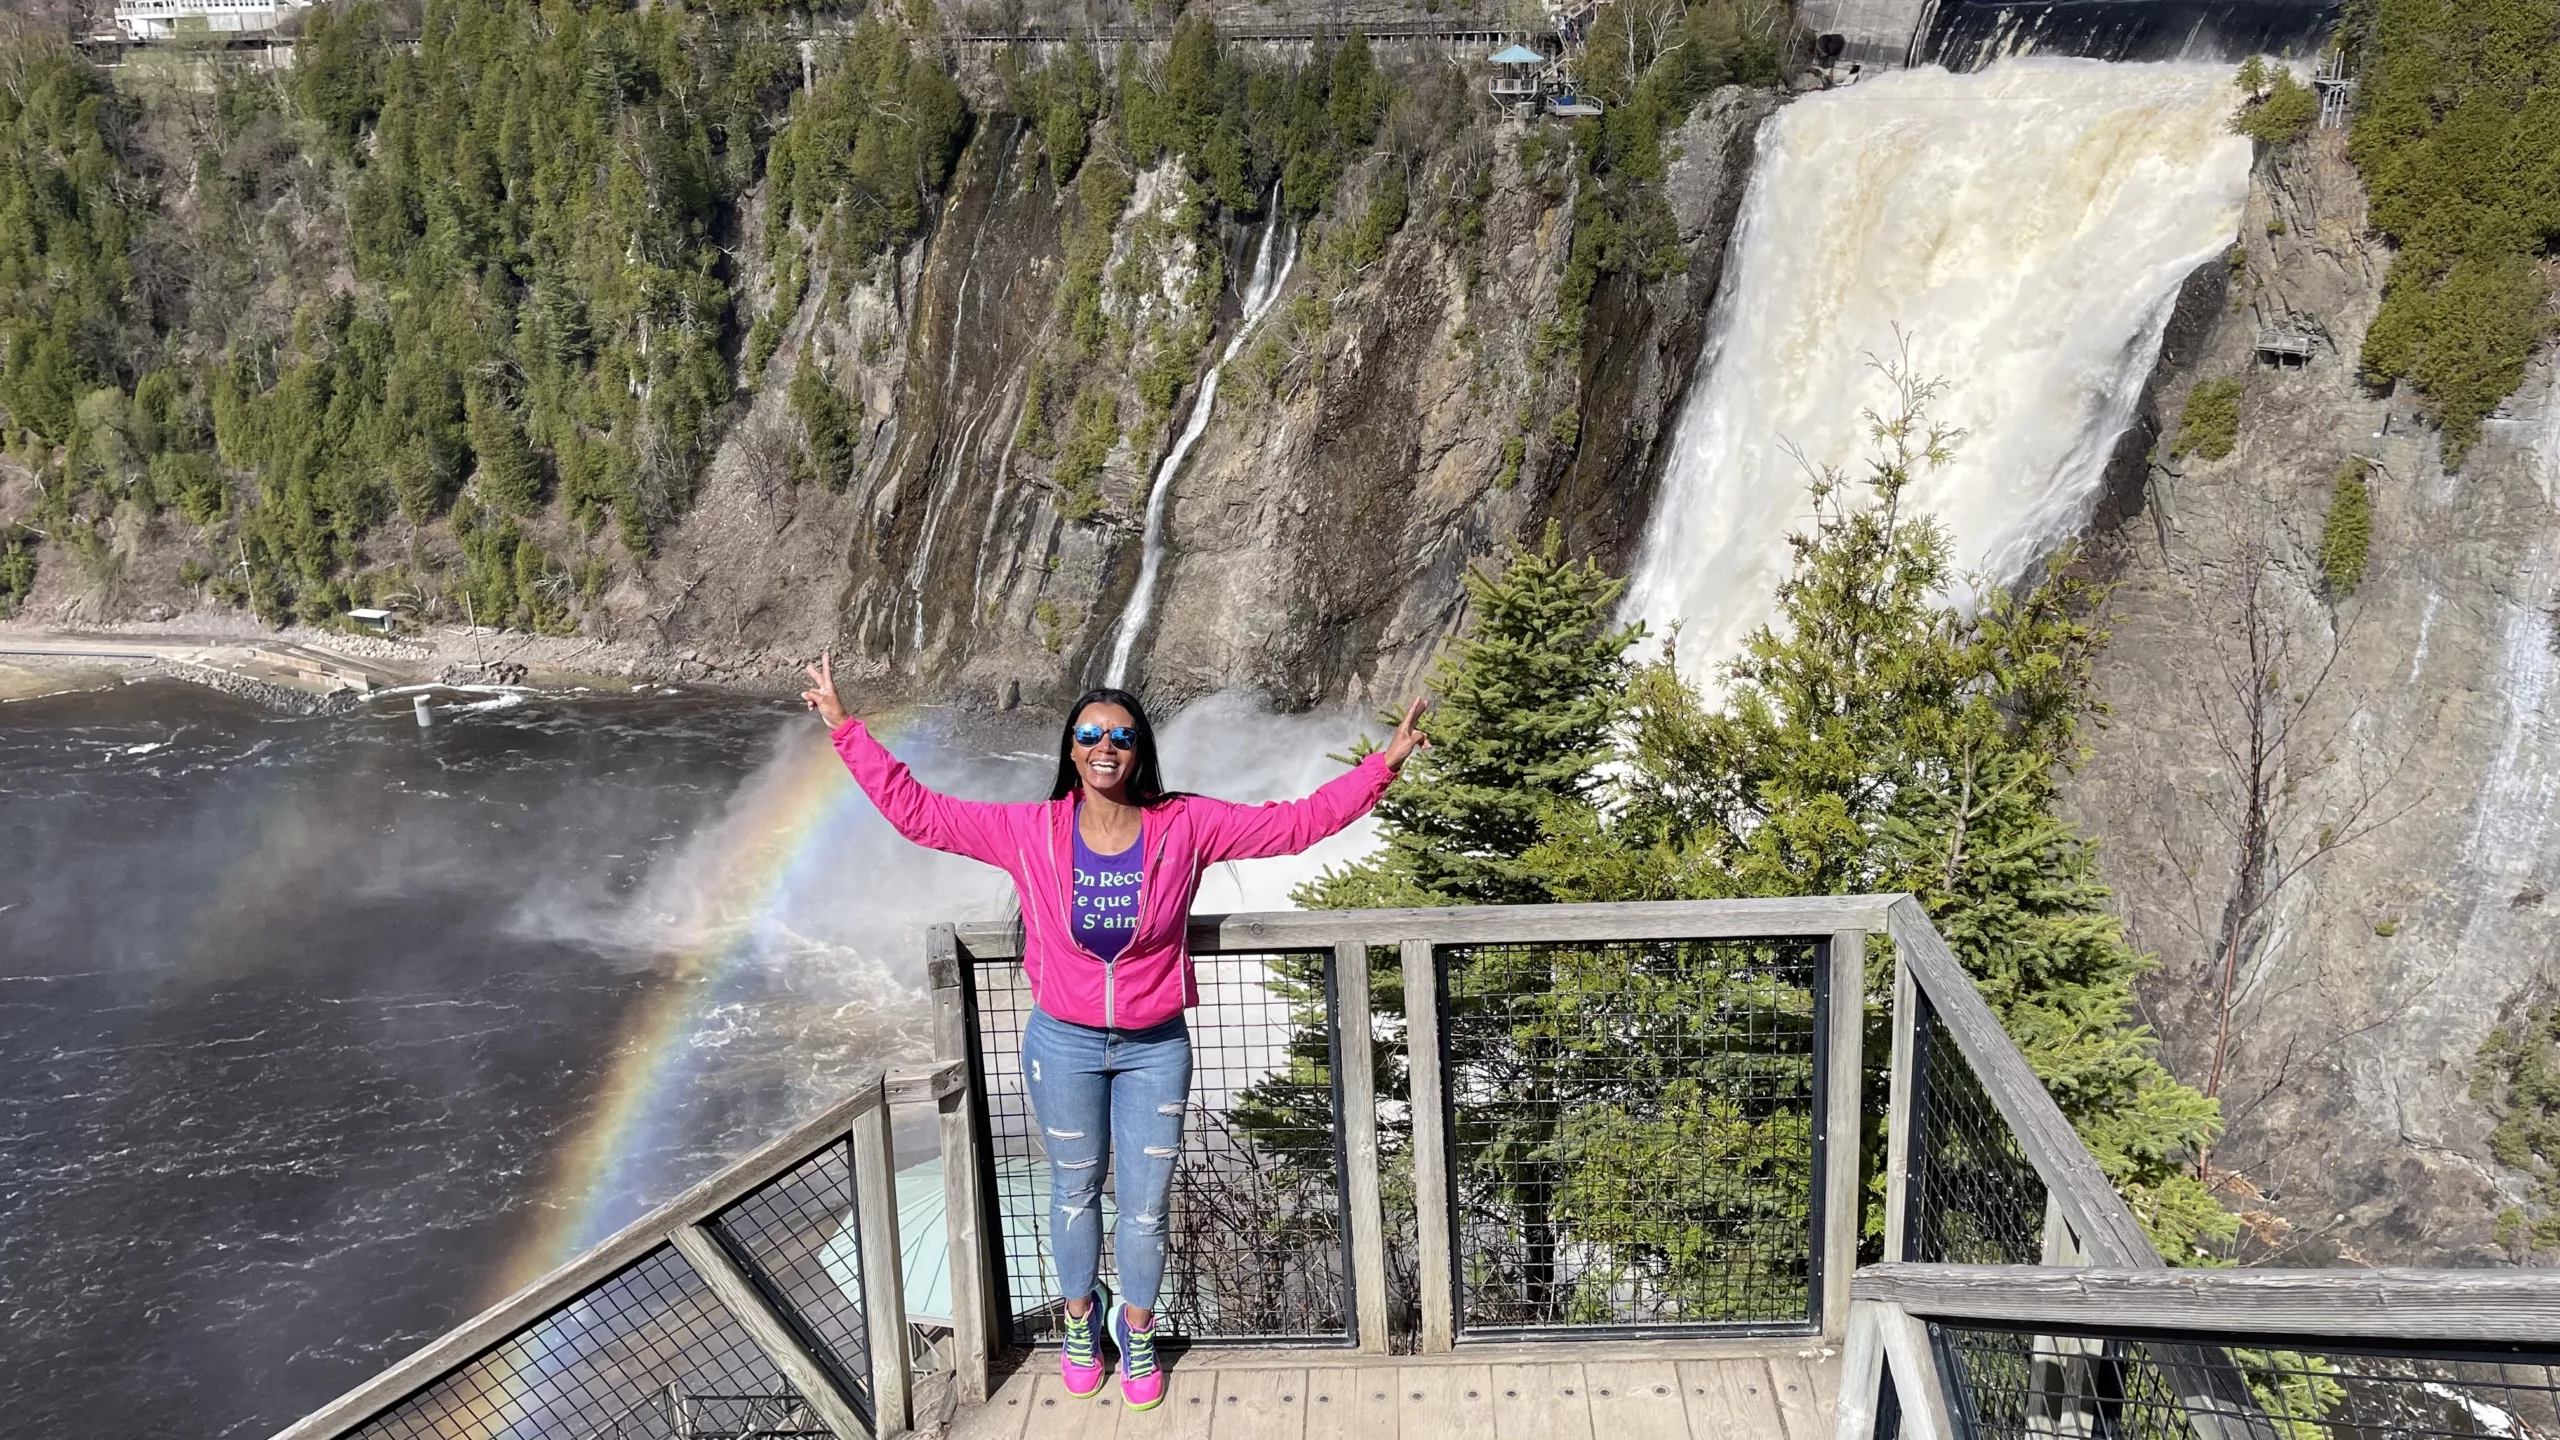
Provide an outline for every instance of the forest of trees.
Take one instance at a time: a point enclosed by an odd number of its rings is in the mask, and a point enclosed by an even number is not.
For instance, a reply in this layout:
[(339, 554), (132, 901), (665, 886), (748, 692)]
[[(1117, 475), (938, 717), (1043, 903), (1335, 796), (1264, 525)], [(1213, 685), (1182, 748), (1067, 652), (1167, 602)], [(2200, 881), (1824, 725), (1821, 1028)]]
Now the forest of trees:
[[(289, 73), (197, 59), (101, 71), (50, 31), (0, 20), (0, 403), (10, 455), (40, 482), (32, 528), (105, 582), (145, 530), (187, 551), (186, 580), (275, 624), (383, 601), (539, 630), (575, 626), (614, 572), (643, 563), (691, 502), (705, 463), (806, 298), (831, 304), (926, 232), (978, 115), (951, 75), (929, 8), (864, 12), (847, 35), (816, 46), (810, 84), (769, 3), (637, 8), (612, 0), (341, 0), (310, 11)], [(1259, 221), (1274, 204), (1303, 232), (1312, 269), (1347, 284), (1414, 218), (1463, 244), (1482, 190), (1412, 191), (1423, 155), (1481, 118), (1470, 80), (1454, 71), (1389, 74), (1357, 34), (1292, 64), (1224, 43), (1206, 18), (1184, 18), (1161, 54), (1068, 52), (1037, 66), (1005, 53), (989, 104), (1032, 127), (1032, 156), (1067, 199), (1058, 345), (1041, 356), (1020, 443), (1048, 463), (1068, 519), (1094, 517), (1102, 458), (1122, 440), (1152, 445), (1207, 343), (1208, 321), (1121, 334), (1102, 299), (1119, 274), (1114, 239), (1139, 172), (1176, 157), (1192, 197), (1170, 232), (1139, 237), (1158, 256), (1190, 246), (1197, 303), (1222, 285), (1220, 227)], [(1552, 194), (1576, 193), (1571, 267), (1549, 344), (1573, 344), (1591, 288), (1613, 270), (1656, 276), (1679, 262), (1661, 195), (1662, 135), (1714, 84), (1777, 78), (1777, 15), (1732, 0), (1656, 1), (1593, 72), (1611, 113), (1541, 140), (1528, 161)], [(863, 415), (823, 344), (793, 369), (791, 478), (842, 488)], [(1269, 386), (1288, 357), (1321, 338), (1328, 307), (1296, 306), (1239, 377)], [(762, 279), (747, 287), (735, 248), (760, 206)], [(36, 549), (23, 546), (0, 609), (23, 593)], [(1365, 166), (1352, 211), (1335, 216), (1346, 176)], [(1533, 423), (1569, 425), (1570, 396)]]
[(2443, 423), (2447, 464), (2457, 464), (2478, 436), (2481, 420), (2520, 385), (2531, 352), (2554, 328), (2547, 257), (2560, 236), (2560, 4), (2553, 0), (2357, 0), (2349, 14), (2360, 85), (2349, 150), (2372, 195), (2371, 222), (2399, 247), (2385, 282), (2384, 303), (2366, 337), (2361, 364), (2377, 384), (2407, 378), (2434, 403)]

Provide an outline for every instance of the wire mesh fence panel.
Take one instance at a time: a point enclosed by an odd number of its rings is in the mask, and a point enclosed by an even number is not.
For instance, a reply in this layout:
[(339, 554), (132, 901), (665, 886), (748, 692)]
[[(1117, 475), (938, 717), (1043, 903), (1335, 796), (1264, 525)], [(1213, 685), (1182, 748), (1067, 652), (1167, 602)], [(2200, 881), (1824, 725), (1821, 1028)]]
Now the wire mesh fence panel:
[(608, 1440), (711, 1440), (724, 1432), (697, 1423), (743, 1397), (798, 1412), (801, 1399), (671, 1247), (662, 1247), (354, 1432), (364, 1440), (507, 1440), (531, 1436)]
[(2527, 1437), (2560, 1434), (2560, 1354), (2417, 1352), (2370, 1348), (2276, 1348), (2257, 1342), (2085, 1332), (2062, 1334), (1932, 1325), (1959, 1434), (1970, 1440), (2018, 1440), (2059, 1435), (2089, 1435), (2141, 1440), (2451, 1440), (2455, 1437)]
[[(1201, 1003), (1188, 1014), (1193, 1056), (1192, 1088), (1168, 1219), (1166, 1268), (1157, 1308), (1164, 1332), (1189, 1340), (1252, 1339), (1339, 1340), (1349, 1333), (1329, 952), (1195, 956)], [(1023, 1083), (1019, 1046), (1033, 1006), (1018, 964), (987, 959), (970, 965), (979, 1087), (987, 1113), (993, 1205), (1003, 1243), (1004, 1275), (1018, 1343), (1050, 1342), (1062, 1334), (1049, 1217), (1049, 1173), (1038, 1120)], [(1101, 1275), (1117, 1290), (1112, 1236), (1105, 1235)], [(1116, 1228), (1118, 1207), (1106, 1188), (1105, 1217)]]
[(2006, 1120), (1984, 1090), (1966, 1058), (1923, 995), (1915, 1022), (1913, 1105), (1909, 1165), (1905, 1259), (1924, 1262), (2034, 1265), (2042, 1262), (2047, 1190)]
[(1454, 1249), (1461, 1330), (1804, 1325), (1812, 1320), (1818, 943), (1815, 939), (1454, 946), (1439, 949)]
[(871, 1379), (850, 1141), (839, 1140), (739, 1199), (715, 1216), (714, 1229), (726, 1250), (866, 1415), (871, 1414)]

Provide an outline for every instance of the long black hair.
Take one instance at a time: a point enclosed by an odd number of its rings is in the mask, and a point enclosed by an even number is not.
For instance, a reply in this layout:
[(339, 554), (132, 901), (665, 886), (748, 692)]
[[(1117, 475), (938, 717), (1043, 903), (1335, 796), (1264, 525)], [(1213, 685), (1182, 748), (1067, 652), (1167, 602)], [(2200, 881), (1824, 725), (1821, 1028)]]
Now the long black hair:
[(1068, 708), (1061, 733), (1058, 762), (1051, 800), (1063, 799), (1077, 793), (1083, 783), (1074, 757), (1074, 730), (1079, 719), (1090, 706), (1107, 704), (1119, 706), (1130, 715), (1134, 737), (1126, 794), (1131, 803), (1148, 808), (1174, 797), (1161, 782), (1155, 739), (1145, 709), (1136, 696), (1124, 690), (1106, 687), (1088, 691)]

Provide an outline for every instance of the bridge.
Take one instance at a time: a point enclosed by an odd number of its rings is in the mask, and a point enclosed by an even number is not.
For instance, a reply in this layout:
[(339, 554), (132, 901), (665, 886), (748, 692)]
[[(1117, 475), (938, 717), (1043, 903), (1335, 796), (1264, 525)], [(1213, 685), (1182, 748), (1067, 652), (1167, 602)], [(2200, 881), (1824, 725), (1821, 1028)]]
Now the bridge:
[[(2533, 1272), (2170, 1269), (1912, 897), (1879, 895), (1773, 900), (1195, 916), (1194, 1107), (1175, 1196), (1160, 1322), (1174, 1336), (1167, 1403), (1143, 1415), (1057, 1389), (1041, 1152), (1016, 1063), (1028, 1006), (1010, 926), (941, 926), (928, 939), (936, 1062), (888, 1074), (285, 1430), (277, 1440), (557, 1437), (674, 1440), (779, 1436), (1129, 1437), (1580, 1436), (1971, 1440), (2119, 1436), (2230, 1440), (2553, 1434), (2560, 1417), (2560, 1279)], [(935, 1149), (901, 1168), (891, 1117), (930, 1112)]]

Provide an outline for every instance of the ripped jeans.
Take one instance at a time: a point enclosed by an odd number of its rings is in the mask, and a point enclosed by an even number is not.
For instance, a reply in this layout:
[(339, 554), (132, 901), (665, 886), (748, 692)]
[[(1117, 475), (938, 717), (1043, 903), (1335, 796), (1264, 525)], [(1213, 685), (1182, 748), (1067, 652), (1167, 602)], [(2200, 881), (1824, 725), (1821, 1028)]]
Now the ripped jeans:
[(1181, 1015), (1143, 1031), (1101, 1029), (1061, 1021), (1035, 1009), (1024, 1029), (1020, 1055), (1026, 1087), (1041, 1128), (1051, 1176), (1050, 1229), (1061, 1293), (1071, 1300), (1096, 1293), (1101, 1241), (1100, 1196), (1107, 1150), (1117, 1176), (1115, 1253), (1121, 1301), (1141, 1309), (1154, 1309), (1164, 1269), (1171, 1181), (1178, 1158), (1192, 1067), (1192, 1049), (1186, 1021)]

